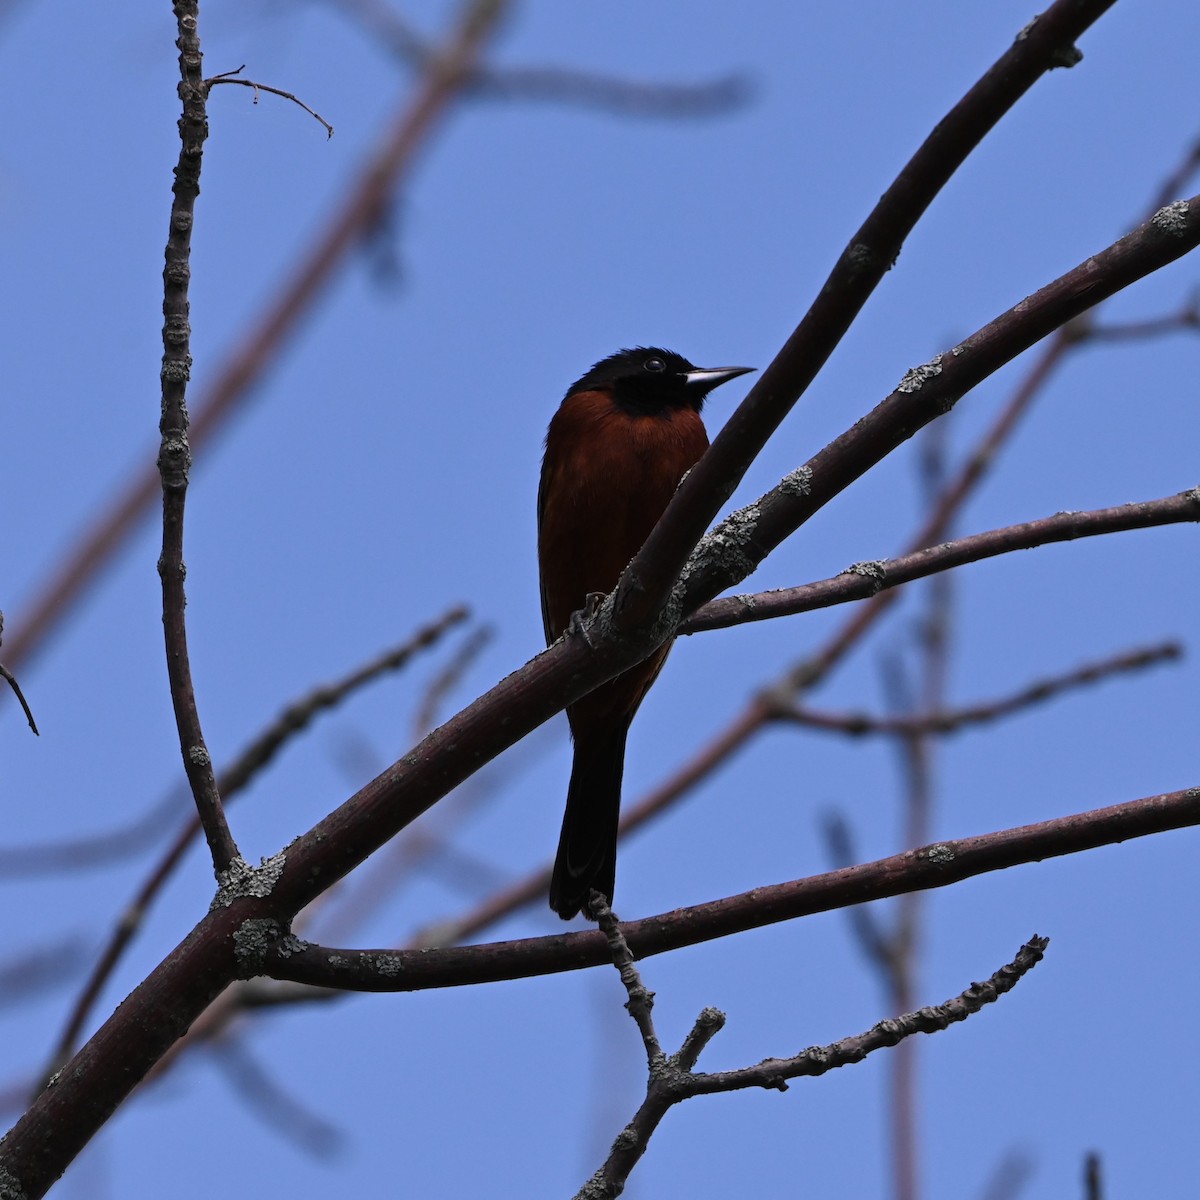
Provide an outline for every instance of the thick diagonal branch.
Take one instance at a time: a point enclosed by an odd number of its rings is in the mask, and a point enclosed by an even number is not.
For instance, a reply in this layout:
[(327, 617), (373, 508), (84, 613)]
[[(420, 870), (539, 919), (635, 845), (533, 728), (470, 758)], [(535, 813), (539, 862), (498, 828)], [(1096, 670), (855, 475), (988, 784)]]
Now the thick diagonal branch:
[(638, 628), (665, 609), (672, 589), (694, 547), (776, 428), (815, 378), (901, 250), (904, 241), (938, 193), (982, 139), (1048, 70), (1078, 61), (1074, 41), (1111, 6), (1114, 0), (1058, 0), (1021, 32), (1012, 45), (933, 130), (846, 246), (812, 306), (702, 459), (683, 482), (664, 515), (623, 576), (617, 592), (614, 617), (620, 630)]

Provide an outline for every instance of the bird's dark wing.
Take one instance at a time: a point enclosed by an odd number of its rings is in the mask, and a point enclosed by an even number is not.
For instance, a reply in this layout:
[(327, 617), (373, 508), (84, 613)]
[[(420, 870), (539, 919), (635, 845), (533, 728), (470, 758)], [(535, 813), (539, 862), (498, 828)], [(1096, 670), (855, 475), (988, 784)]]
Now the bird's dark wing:
[(540, 561), (540, 546), (544, 512), (548, 487), (549, 465), (544, 461), (540, 479), (537, 506), (537, 528), (539, 548), (539, 585), (541, 606), (546, 642), (548, 646), (555, 640), (555, 636), (552, 632), (545, 583)]

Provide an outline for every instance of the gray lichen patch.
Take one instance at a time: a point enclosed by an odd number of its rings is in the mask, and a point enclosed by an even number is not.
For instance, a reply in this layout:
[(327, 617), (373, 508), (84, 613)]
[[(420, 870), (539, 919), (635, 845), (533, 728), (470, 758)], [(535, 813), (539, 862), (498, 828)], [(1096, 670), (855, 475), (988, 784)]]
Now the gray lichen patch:
[(778, 490), (785, 495), (800, 496), (810, 495), (813, 472), (808, 466), (801, 466), (796, 468), (783, 477), (778, 486)]
[(935, 865), (941, 867), (948, 866), (956, 860), (956, 850), (953, 843), (944, 842), (930, 845), (926, 847), (920, 852), (920, 856)]
[(1151, 218), (1151, 223), (1160, 230), (1172, 236), (1183, 237), (1187, 232), (1189, 212), (1189, 203), (1185, 200), (1178, 200), (1159, 209)]
[(907, 394), (911, 394), (917, 392), (929, 381), (942, 373), (941, 360), (943, 356), (939, 355), (927, 363), (908, 370), (895, 390)]
[(286, 852), (281, 852), (269, 858), (264, 858), (258, 867), (253, 867), (240, 857), (234, 859), (226, 869), (218, 874), (218, 889), (209, 910), (228, 906), (235, 900), (244, 897), (265, 898), (269, 896), (282, 873), (286, 862)]
[(0, 1200), (25, 1200), (26, 1192), (17, 1178), (4, 1168), (0, 1166)]
[(283, 931), (277, 920), (266, 918), (249, 918), (233, 934), (234, 951), (240, 978), (246, 979), (265, 974), (264, 966), (267, 954), (276, 946)]
[(887, 579), (886, 569), (881, 561), (861, 561), (852, 564), (844, 570), (842, 574), (855, 574), (871, 580), (874, 585), (874, 589), (876, 593), (881, 590)]
[(751, 504), (730, 514), (702, 539), (697, 548), (696, 558), (716, 566), (723, 576), (733, 582), (740, 581), (754, 571), (758, 564), (758, 557), (750, 550), (761, 514), (757, 504)]

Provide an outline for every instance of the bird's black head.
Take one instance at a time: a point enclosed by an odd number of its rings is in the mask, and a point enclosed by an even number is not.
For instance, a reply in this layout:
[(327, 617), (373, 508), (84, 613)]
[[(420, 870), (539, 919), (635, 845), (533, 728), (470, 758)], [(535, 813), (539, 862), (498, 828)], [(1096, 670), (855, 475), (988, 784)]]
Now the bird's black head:
[(679, 354), (657, 347), (637, 347), (622, 350), (598, 362), (568, 389), (567, 395), (590, 390), (610, 391), (618, 405), (630, 412), (641, 415), (660, 413), (673, 408), (690, 407), (699, 412), (708, 393), (720, 384), (755, 369), (746, 367), (703, 369), (695, 366)]

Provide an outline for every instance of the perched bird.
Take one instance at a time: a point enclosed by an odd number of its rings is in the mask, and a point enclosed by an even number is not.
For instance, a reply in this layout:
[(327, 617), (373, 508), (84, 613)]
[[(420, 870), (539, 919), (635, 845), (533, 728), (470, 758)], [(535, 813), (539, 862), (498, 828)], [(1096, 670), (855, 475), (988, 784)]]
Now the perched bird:
[[(570, 387), (547, 432), (538, 499), (538, 548), (543, 619), (548, 645), (561, 635), (592, 594), (610, 592), (661, 516), (686, 472), (699, 460), (709, 443), (699, 412), (710, 390), (754, 368), (699, 369), (679, 355), (659, 348), (625, 349), (599, 362)], [(667, 657), (669, 645), (566, 708), (574, 742), (574, 759), (549, 898), (551, 908), (567, 920), (580, 911), (594, 887), (611, 902), (614, 886), (617, 830), (626, 738), (632, 718)]]

